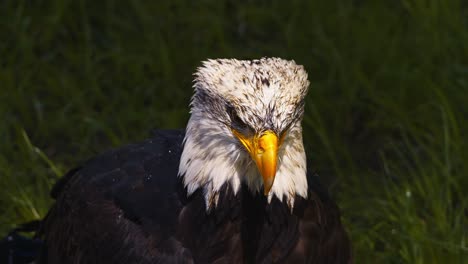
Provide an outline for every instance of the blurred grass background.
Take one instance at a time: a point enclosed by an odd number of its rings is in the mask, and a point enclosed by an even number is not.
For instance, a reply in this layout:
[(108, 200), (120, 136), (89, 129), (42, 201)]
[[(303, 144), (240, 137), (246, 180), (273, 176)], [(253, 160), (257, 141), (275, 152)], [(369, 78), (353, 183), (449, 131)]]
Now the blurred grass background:
[(152, 128), (183, 128), (187, 120), (192, 74), (202, 59), (220, 57), (253, 58), (276, 56), (295, 60), (308, 70), (311, 82), (304, 124), (307, 149), (312, 165), (329, 185), (341, 208), (344, 221), (353, 241), (356, 263), (465, 263), (468, 258), (468, 140), (468, 4), (463, 0), (327, 1), (197, 1), (167, 1), (5, 0), (0, 5), (0, 236), (21, 222), (43, 217), (51, 203), (48, 193), (54, 182), (67, 170), (101, 151), (147, 137)]

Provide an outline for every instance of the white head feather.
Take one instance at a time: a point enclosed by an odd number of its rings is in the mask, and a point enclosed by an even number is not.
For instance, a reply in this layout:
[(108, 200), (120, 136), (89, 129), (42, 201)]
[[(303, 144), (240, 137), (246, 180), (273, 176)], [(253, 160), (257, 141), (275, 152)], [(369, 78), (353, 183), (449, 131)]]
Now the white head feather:
[[(269, 202), (274, 195), (281, 201), (285, 198), (291, 210), (296, 196), (307, 197), (306, 158), (302, 140), (302, 130), (301, 123), (304, 111), (304, 98), (307, 93), (309, 83), (305, 69), (293, 61), (288, 61), (277, 58), (263, 58), (259, 60), (246, 60), (222, 59), (205, 61), (195, 74), (195, 91), (191, 105), (191, 116), (186, 129), (185, 142), (179, 169), (179, 175), (184, 177), (183, 181), (189, 194), (200, 188), (204, 190), (207, 209), (216, 204), (220, 189), (225, 184), (229, 184), (235, 193), (239, 191), (241, 184), (245, 183), (252, 192), (262, 191), (263, 182), (255, 163), (247, 151), (232, 132), (232, 128), (251, 133), (271, 130), (278, 134), (287, 133), (278, 151), (278, 165), (274, 183), (269, 194)], [(239, 122), (246, 125), (248, 129), (236, 127)]]

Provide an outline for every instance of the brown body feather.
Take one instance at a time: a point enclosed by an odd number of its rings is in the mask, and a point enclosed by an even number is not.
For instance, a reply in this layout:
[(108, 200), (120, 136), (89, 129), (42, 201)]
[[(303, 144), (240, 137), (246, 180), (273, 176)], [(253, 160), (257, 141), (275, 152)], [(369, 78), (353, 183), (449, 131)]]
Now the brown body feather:
[(223, 186), (217, 207), (206, 212), (204, 197), (201, 189), (188, 197), (182, 183), (177, 176), (180, 156), (182, 149), (183, 131), (159, 131), (155, 137), (139, 144), (129, 145), (119, 149), (107, 152), (89, 161), (85, 165), (70, 172), (57, 184), (53, 191), (56, 201), (44, 221), (40, 234), (45, 242), (40, 261), (44, 263), (351, 263), (351, 245), (341, 222), (338, 208), (318, 182), (315, 176), (308, 175), (309, 195), (307, 199), (297, 197), (292, 213), (287, 205), (274, 198), (270, 204), (262, 194), (253, 194), (243, 185), (240, 192), (234, 195), (229, 185)]

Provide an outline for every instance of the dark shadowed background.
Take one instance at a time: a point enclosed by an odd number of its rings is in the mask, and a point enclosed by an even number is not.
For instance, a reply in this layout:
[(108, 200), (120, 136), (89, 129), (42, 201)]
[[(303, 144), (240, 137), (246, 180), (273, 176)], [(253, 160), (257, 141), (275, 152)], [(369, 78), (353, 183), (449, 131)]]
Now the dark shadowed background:
[(351, 235), (357, 263), (462, 263), (468, 259), (468, 67), (468, 3), (462, 0), (328, 1), (164, 1), (7, 0), (0, 3), (0, 237), (17, 224), (43, 217), (51, 203), (48, 193), (54, 182), (69, 169), (105, 149), (144, 139), (154, 128), (180, 128), (186, 126), (193, 74), (200, 61), (209, 58), (256, 58), (274, 56), (293, 59), (307, 68), (311, 83), (304, 122), (307, 151), (313, 167), (327, 184), (342, 210), (343, 220)]

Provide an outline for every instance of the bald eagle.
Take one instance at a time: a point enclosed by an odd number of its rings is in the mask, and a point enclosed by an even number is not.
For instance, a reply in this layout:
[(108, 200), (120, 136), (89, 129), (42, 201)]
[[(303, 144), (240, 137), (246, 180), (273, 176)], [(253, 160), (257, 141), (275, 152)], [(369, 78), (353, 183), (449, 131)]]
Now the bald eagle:
[(185, 131), (158, 131), (148, 140), (105, 152), (66, 174), (53, 188), (52, 195), (56, 201), (45, 218), (39, 234), (45, 242), (40, 258), (43, 263), (351, 263), (351, 249), (349, 240), (340, 220), (339, 210), (313, 174), (307, 171), (301, 124), (304, 113), (304, 103), (309, 84), (306, 70), (295, 62), (276, 58), (264, 58), (257, 60), (218, 59), (206, 61), (196, 70), (190, 117)]

